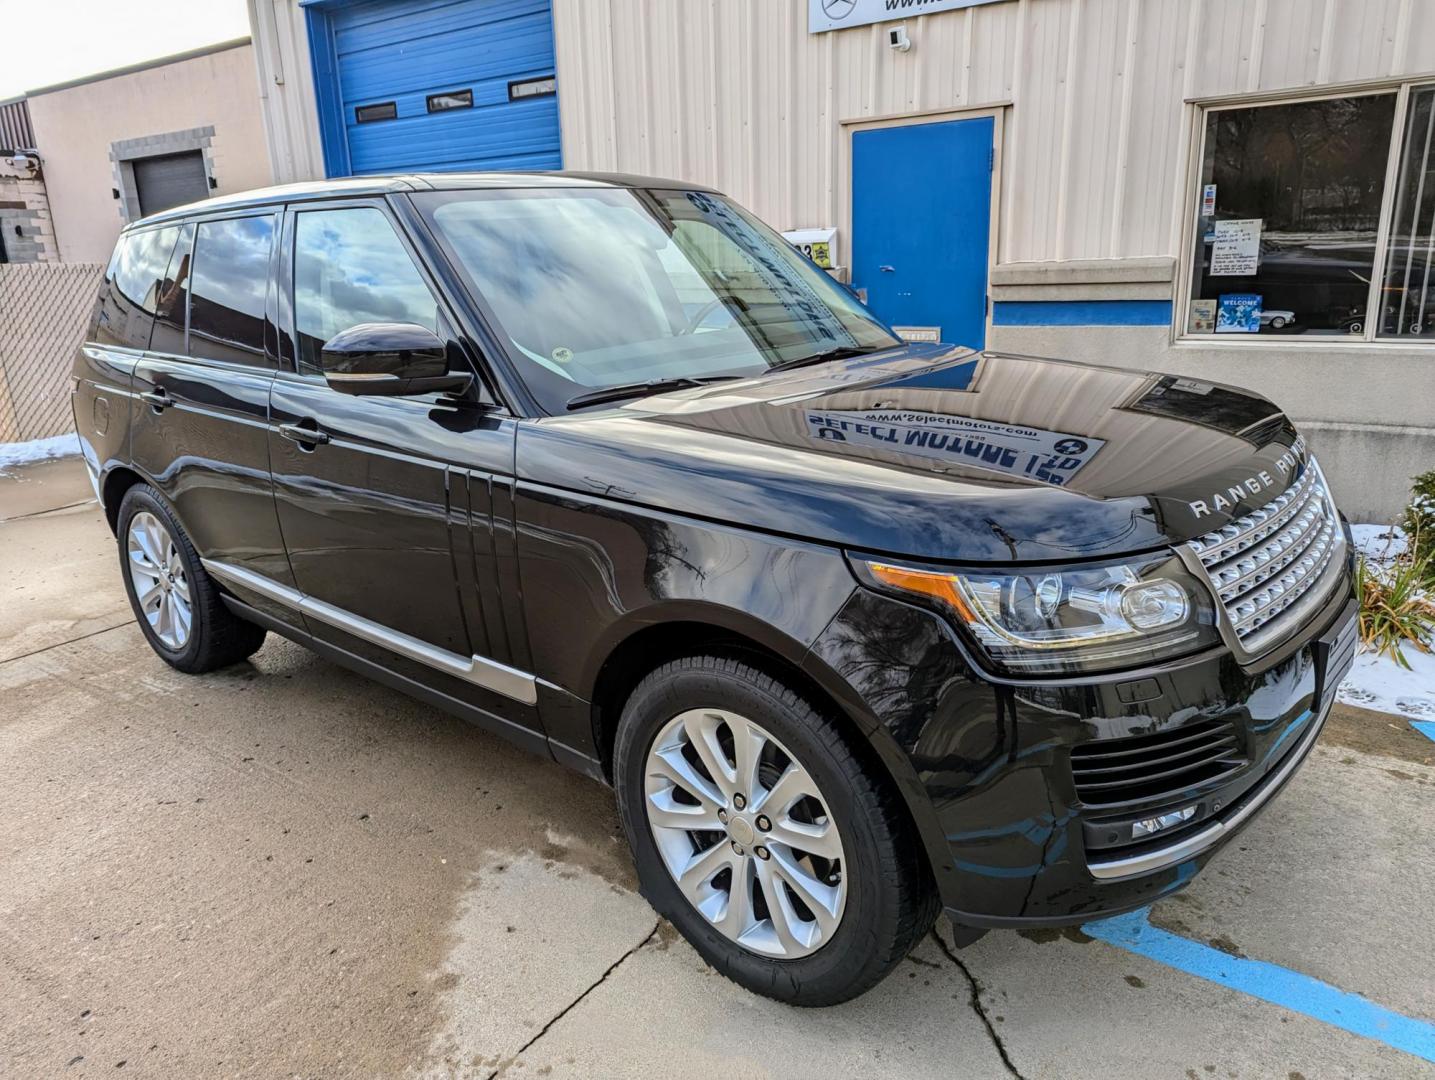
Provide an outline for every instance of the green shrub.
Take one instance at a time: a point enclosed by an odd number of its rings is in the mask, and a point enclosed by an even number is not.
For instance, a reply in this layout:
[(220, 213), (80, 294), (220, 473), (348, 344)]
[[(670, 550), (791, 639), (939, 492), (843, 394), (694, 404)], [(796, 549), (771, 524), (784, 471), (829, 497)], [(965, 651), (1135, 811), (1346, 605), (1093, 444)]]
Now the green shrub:
[(1401, 524), (1410, 542), (1409, 553), (1417, 563), (1423, 563), (1426, 569), (1426, 583), (1435, 583), (1435, 469), (1413, 477), (1412, 498), (1404, 513)]
[(1388, 567), (1382, 568), (1371, 564), (1362, 556), (1357, 559), (1356, 588), (1360, 601), (1359, 636), (1367, 649), (1387, 656), (1406, 669), (1411, 667), (1401, 650), (1406, 643), (1427, 654), (1432, 651), (1430, 643), (1435, 636), (1435, 602), (1426, 592), (1434, 569), (1429, 557), (1422, 559), (1412, 553), (1422, 533), (1411, 535), (1411, 549)]

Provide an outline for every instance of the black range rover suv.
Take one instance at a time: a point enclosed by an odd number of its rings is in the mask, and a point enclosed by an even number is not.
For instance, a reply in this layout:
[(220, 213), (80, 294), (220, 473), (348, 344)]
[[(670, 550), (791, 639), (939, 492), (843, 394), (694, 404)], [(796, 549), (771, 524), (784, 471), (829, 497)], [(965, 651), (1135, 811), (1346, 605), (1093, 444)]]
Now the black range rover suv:
[(74, 416), (140, 627), (161, 659), (194, 673), (244, 660), (271, 630), (614, 786), (644, 894), (715, 967), (757, 992), (807, 1005), (843, 1001), (879, 981), (945, 908), (962, 943), (990, 928), (1066, 924), (1132, 909), (1175, 891), (1280, 788), (1313, 746), (1354, 648), (1350, 543), (1323, 476), (1288, 419), (1268, 401), (1239, 389), (1181, 378), (904, 342), (768, 228), (713, 190), (626, 176), (501, 174), (362, 179), (276, 189), (184, 207), (132, 224), (120, 237), (74, 376)]

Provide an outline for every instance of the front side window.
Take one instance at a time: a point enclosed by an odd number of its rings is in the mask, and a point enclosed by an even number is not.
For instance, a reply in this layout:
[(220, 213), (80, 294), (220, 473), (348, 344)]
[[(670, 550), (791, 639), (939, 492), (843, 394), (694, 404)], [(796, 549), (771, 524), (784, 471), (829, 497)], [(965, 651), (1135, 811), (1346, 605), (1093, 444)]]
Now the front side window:
[(190, 356), (261, 366), (269, 365), (265, 344), (265, 309), (274, 226), (274, 217), (264, 216), (200, 222), (197, 227), (191, 276), (188, 351)]
[(384, 213), (376, 208), (359, 207), (299, 213), (296, 218), (294, 265), (294, 311), (300, 373), (320, 373), (322, 346), (335, 335), (358, 324), (380, 322), (413, 323), (438, 333), (438, 307), (434, 297)]
[(1200, 189), (1201, 199), (1187, 331), (1193, 333), (1302, 336), (1363, 335), (1375, 259), (1396, 97), (1393, 93), (1215, 110), (1206, 114)]
[(900, 342), (850, 295), (773, 232), (722, 197), (708, 192), (572, 188), (426, 192), (414, 197), (452, 259), (501, 329), (508, 351), (532, 391), (551, 413), (591, 390), (649, 380), (756, 375), (778, 364), (835, 351), (860, 352), (895, 346)]

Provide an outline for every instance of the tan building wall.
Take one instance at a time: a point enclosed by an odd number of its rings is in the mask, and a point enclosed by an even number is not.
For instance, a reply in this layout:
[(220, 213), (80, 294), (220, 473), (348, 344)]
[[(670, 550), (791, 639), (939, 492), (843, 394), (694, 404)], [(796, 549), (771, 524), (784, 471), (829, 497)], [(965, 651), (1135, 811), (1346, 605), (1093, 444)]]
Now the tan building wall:
[(68, 262), (107, 263), (117, 234), (134, 208), (111, 194), (120, 184), (112, 150), (117, 143), (128, 144), (128, 153), (143, 153), (140, 140), (153, 140), (148, 149), (155, 154), (204, 146), (215, 195), (243, 191), (270, 183), (270, 170), (252, 46), (247, 41), (71, 85), (30, 92), (28, 103), (39, 150), (61, 259)]

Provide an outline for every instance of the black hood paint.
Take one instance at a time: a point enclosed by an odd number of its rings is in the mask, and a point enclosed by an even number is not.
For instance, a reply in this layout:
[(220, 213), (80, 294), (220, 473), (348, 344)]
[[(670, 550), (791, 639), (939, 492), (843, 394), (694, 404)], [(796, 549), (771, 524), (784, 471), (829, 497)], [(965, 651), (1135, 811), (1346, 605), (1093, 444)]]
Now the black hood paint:
[(517, 456), (520, 480), (842, 547), (939, 562), (1036, 562), (1102, 557), (1157, 548), (1207, 532), (1277, 496), (1304, 468), (1304, 448), (1287, 418), (1266, 398), (1228, 386), (1151, 373), (937, 346), (912, 345), (880, 354), (679, 392), (520, 425)]

